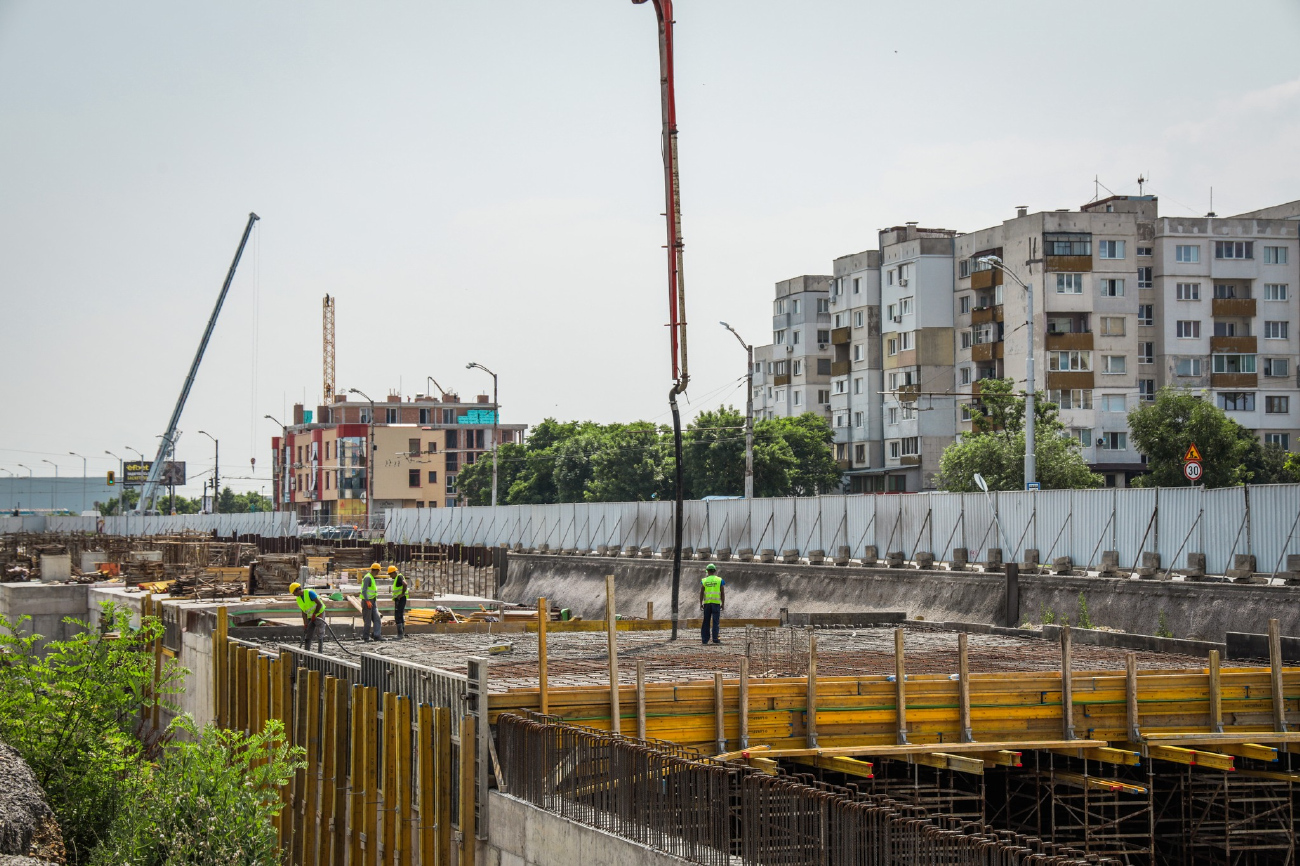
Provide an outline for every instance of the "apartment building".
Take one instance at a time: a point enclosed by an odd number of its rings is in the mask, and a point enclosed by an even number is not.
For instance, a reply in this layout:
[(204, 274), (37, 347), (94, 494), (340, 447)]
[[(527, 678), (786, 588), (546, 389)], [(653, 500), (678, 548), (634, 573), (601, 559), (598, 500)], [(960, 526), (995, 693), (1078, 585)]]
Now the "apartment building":
[(756, 364), (762, 362), (764, 375), (755, 377), (755, 418), (768, 418), (796, 416), (808, 411), (826, 415), (830, 406), (831, 351), (830, 276), (805, 275), (776, 283), (773, 305), (773, 342), (768, 346), (755, 347)]
[[(295, 510), (300, 519), (326, 523), (365, 520), (373, 496), (375, 514), (397, 507), (452, 507), (458, 503), (456, 480), (461, 467), (472, 464), (491, 451), (495, 409), (487, 395), (478, 395), (474, 402), (463, 402), (452, 392), (437, 398), (422, 394), (410, 399), (391, 393), (382, 403), (350, 402), (346, 395), (336, 395), (332, 404), (311, 410), (295, 404), (292, 424), (272, 440), (276, 510)], [(500, 443), (522, 442), (526, 424), (499, 425)]]
[(1153, 339), (1138, 346), (1151, 371), (1150, 386), (1188, 387), (1203, 393), (1228, 415), (1269, 442), (1289, 451), (1295, 443), (1300, 416), (1297, 364), (1300, 359), (1300, 303), (1296, 296), (1300, 283), (1300, 248), (1297, 233), (1300, 202), (1233, 217), (1162, 217), (1155, 221), (1154, 242), (1146, 248), (1155, 286), (1153, 306), (1141, 312), (1153, 325)]
[[(1144, 314), (1155, 301), (1151, 250), (1157, 204), (1153, 196), (1128, 196), (1094, 202), (1079, 209), (1029, 213), (1026, 207), (1004, 223), (957, 237), (954, 301), (956, 390), (961, 394), (957, 431), (971, 430), (971, 413), (984, 378), (1012, 378), (1020, 391), (1025, 388), (1029, 327), (1033, 328), (1036, 387), (1060, 407), (1060, 419), (1083, 448), (1083, 456), (1111, 485), (1124, 486), (1144, 469), (1142, 459), (1129, 440), (1127, 412), (1154, 395), (1152, 358), (1138, 353), (1138, 345), (1155, 339), (1152, 319)], [(1035, 322), (1027, 326), (1027, 294), (1016, 281), (980, 260), (994, 255), (1034, 293)]]
[(830, 301), (832, 358), (831, 362), (830, 405), (836, 461), (845, 474), (848, 491), (858, 493), (885, 490), (881, 392), (883, 388), (880, 299), (880, 253), (876, 249), (838, 257), (834, 262)]

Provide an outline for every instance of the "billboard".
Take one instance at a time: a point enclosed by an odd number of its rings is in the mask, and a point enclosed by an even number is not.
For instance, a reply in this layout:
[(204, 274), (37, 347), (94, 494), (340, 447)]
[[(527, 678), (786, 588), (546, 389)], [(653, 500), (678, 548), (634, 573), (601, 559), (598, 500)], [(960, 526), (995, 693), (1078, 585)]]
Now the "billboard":
[(183, 461), (165, 461), (159, 479), (161, 484), (169, 486), (184, 486), (186, 483), (186, 463)]
[(152, 461), (126, 461), (123, 466), (123, 483), (128, 486), (137, 486), (142, 485), (146, 482), (153, 463)]

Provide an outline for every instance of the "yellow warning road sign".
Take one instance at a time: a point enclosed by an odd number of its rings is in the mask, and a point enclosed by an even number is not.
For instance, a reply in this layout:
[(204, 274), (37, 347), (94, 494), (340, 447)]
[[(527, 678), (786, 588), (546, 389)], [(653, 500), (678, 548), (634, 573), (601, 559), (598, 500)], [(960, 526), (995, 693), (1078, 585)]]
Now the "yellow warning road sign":
[(1202, 461), (1202, 456), (1195, 443), (1190, 443), (1184, 457), (1184, 461)]

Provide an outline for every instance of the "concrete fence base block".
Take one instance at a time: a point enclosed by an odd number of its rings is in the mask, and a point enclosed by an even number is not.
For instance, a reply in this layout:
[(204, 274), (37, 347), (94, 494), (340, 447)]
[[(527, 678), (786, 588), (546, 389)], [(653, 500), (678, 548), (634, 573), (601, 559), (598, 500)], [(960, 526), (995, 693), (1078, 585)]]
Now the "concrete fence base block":
[(545, 554), (550, 552), (550, 546), (546, 543), (540, 544), (537, 549), (537, 552)]
[(660, 550), (660, 554), (661, 558), (669, 560), (673, 559), (673, 554), (674, 548), (671, 546), (663, 546)]
[(598, 556), (606, 556), (609, 550), (608, 546), (603, 544), (597, 546), (595, 553)]
[(1138, 577), (1147, 578), (1152, 578), (1162, 576), (1161, 563), (1161, 558), (1159, 553), (1149, 552), (1142, 552), (1140, 560), (1140, 565), (1137, 570)]
[(846, 545), (842, 545), (837, 548), (836, 554), (833, 561), (836, 566), (848, 566), (851, 556), (851, 549)]
[(894, 551), (888, 553), (886, 557), (886, 568), (903, 568), (905, 561), (905, 554), (901, 551)]
[(788, 564), (794, 564), (799, 562), (800, 554), (797, 549), (783, 549), (781, 556), (781, 562)]
[(1226, 575), (1235, 582), (1245, 582), (1249, 580), (1256, 570), (1256, 559), (1254, 555), (1248, 554), (1235, 554), (1232, 568), (1226, 570)]
[(711, 548), (707, 547), (699, 547), (695, 553), (695, 559), (699, 561), (707, 561), (713, 558)]
[(1067, 575), (1071, 573), (1073, 566), (1071, 558), (1067, 556), (1053, 558), (1051, 570), (1053, 574), (1060, 575)]
[(759, 550), (759, 562), (770, 563), (775, 562), (776, 556), (776, 550), (768, 548)]
[(825, 551), (817, 549), (809, 551), (808, 556), (809, 565), (820, 565), (824, 563), (825, 559)]
[(860, 561), (864, 567), (873, 567), (877, 564), (879, 557), (877, 545), (867, 545), (865, 549)]
[[(640, 548), (634, 545), (627, 545), (623, 551), (623, 556), (629, 558), (633, 558), (638, 555)], [(670, 550), (670, 556), (671, 554), (671, 548)]]
[(754, 555), (753, 549), (747, 548), (742, 548), (737, 551), (737, 557), (739, 561), (745, 562), (749, 562), (753, 561)]
[(1004, 565), (1003, 556), (1003, 552), (1001, 548), (989, 548), (986, 553), (986, 558), (984, 566), (985, 572), (1002, 572)]
[(1193, 580), (1204, 577), (1206, 572), (1206, 556), (1204, 553), (1194, 552), (1187, 554), (1187, 568), (1177, 573), (1179, 573), (1189, 580)]
[(1102, 551), (1101, 564), (1099, 570), (1099, 575), (1113, 575), (1119, 573), (1119, 555), (1118, 551), (1112, 550)]
[(652, 548), (648, 547), (642, 547), (639, 552), (640, 558), (646, 559), (650, 559), (653, 553)]
[(1041, 573), (1040, 564), (1040, 552), (1038, 549), (1028, 548), (1025, 549), (1022, 557), (1023, 561), (1021, 565), (1021, 573), (1028, 574), (1037, 574)]
[(513, 549), (516, 552), (523, 552), (524, 548), (523, 544), (518, 542), (514, 544)]
[(951, 558), (948, 563), (948, 567), (950, 571), (966, 571), (969, 564), (969, 549), (962, 547), (952, 549), (951, 554)]
[(915, 554), (915, 560), (917, 568), (923, 570), (930, 570), (934, 568), (935, 557), (933, 553), (925, 552), (919, 552)]
[(715, 557), (717, 561), (724, 562), (729, 561), (731, 558), (732, 552), (730, 548), (724, 547), (718, 549), (716, 552)]
[(693, 547), (683, 546), (681, 550), (681, 557), (683, 561), (689, 560), (693, 558), (694, 552)]

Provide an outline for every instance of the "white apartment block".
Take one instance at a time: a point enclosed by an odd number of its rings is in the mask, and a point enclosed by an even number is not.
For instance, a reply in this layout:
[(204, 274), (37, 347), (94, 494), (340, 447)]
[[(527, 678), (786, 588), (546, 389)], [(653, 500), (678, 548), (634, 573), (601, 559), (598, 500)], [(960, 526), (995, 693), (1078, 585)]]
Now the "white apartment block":
[(872, 250), (840, 257), (835, 260), (830, 299), (832, 357), (830, 399), (832, 425), (835, 437), (835, 458), (846, 477), (848, 491), (857, 493), (883, 491), (886, 485), (882, 426), (883, 404), (881, 398), (883, 383), (881, 343), (880, 252)]
[(755, 346), (754, 410), (756, 419), (796, 416), (808, 411), (830, 418), (831, 347), (830, 276), (805, 275), (776, 283), (773, 305), (773, 341), (769, 346)]

